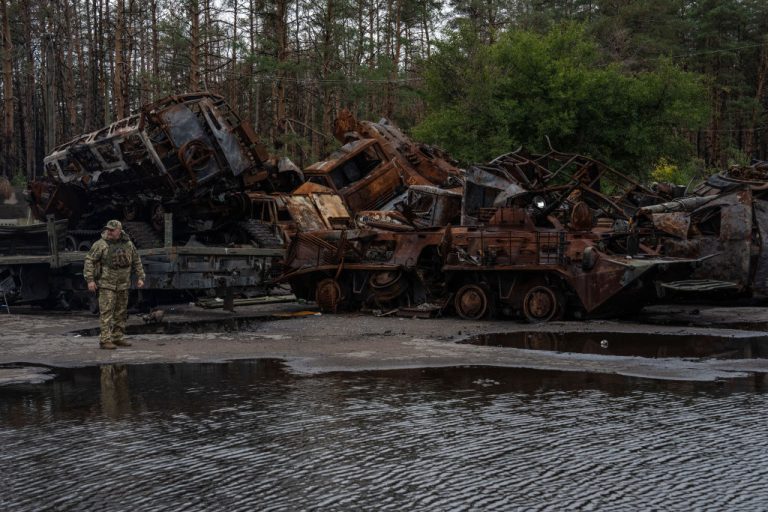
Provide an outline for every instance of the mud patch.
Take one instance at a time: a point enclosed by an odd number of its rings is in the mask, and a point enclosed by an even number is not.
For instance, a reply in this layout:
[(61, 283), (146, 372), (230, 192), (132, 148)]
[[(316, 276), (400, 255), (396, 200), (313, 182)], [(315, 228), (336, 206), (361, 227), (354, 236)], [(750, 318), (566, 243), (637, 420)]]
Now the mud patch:
[(459, 343), (490, 346), (559, 352), (621, 356), (635, 356), (651, 358), (664, 358), (668, 357), (687, 358), (744, 359), (768, 358), (768, 336), (762, 335), (721, 336), (711, 335), (610, 332), (544, 332), (523, 331), (519, 332), (495, 333), (477, 335)]
[(33, 365), (15, 364), (5, 364), (0, 366), (0, 386), (12, 385), (21, 383), (34, 384), (39, 384), (55, 378), (56, 374), (47, 367)]
[[(126, 326), (126, 334), (131, 335), (154, 334), (210, 333), (244, 331), (252, 330), (255, 326), (263, 322), (288, 319), (314, 315), (318, 313), (312, 311), (248, 316), (238, 316), (223, 318), (196, 320), (172, 321), (166, 321), (154, 323), (134, 324)], [(85, 328), (66, 333), (73, 336), (98, 336), (100, 331), (98, 327)]]

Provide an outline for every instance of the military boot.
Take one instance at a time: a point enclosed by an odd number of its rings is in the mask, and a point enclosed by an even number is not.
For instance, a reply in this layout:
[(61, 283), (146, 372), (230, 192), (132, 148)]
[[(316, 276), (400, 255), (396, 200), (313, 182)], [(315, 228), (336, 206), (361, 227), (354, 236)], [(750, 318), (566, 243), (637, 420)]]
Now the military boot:
[(117, 346), (110, 341), (106, 341), (104, 342), (100, 342), (100, 345), (99, 343), (101, 349), (105, 349), (112, 350), (117, 349)]
[(132, 346), (132, 343), (124, 340), (122, 339), (114, 339), (112, 343), (117, 346), (120, 347), (128, 347)]

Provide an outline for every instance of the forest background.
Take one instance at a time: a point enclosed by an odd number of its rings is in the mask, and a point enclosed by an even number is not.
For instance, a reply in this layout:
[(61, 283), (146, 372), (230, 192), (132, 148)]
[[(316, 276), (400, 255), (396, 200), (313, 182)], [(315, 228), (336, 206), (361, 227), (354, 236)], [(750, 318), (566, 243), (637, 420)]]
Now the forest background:
[(2, 31), (0, 87), (0, 173), (19, 183), (41, 174), (43, 157), (59, 144), (129, 115), (142, 105), (170, 94), (204, 90), (223, 95), (275, 153), (289, 156), (301, 166), (316, 161), (338, 145), (331, 136), (333, 118), (341, 108), (350, 108), (359, 119), (389, 118), (421, 141), (440, 145), (464, 164), (482, 162), (522, 146), (533, 152), (547, 149), (546, 136), (557, 150), (587, 154), (643, 179), (668, 179), (682, 182), (726, 166), (767, 158), (768, 1), (753, 0), (0, 0)]

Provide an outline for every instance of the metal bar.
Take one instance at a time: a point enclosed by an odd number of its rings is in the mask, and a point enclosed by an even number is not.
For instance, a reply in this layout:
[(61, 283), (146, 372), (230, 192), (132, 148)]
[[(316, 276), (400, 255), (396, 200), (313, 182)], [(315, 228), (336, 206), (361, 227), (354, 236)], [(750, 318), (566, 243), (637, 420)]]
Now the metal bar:
[(164, 213), (164, 248), (170, 248), (173, 244), (173, 213)]
[(60, 267), (58, 244), (58, 240), (56, 230), (55, 220), (53, 215), (47, 215), (47, 232), (51, 257), (50, 262), (52, 268), (56, 268)]

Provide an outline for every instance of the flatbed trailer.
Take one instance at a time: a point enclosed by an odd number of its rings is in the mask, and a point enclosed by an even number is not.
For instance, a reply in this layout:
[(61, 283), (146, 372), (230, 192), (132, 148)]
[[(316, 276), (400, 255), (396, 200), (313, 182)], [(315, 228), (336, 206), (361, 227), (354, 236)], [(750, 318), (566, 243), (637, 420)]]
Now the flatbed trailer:
[[(146, 274), (145, 286), (140, 290), (135, 289), (135, 280), (132, 286), (132, 301), (150, 305), (180, 298), (192, 299), (200, 297), (222, 295), (231, 297), (235, 295), (253, 296), (266, 293), (271, 286), (272, 276), (277, 270), (276, 262), (283, 258), (284, 251), (280, 248), (234, 247), (191, 245), (179, 246), (168, 244), (163, 247), (139, 250)], [(9, 304), (17, 303), (36, 304), (45, 307), (72, 307), (94, 305), (95, 294), (89, 293), (83, 275), (83, 267), (87, 251), (59, 251), (54, 222), (48, 221), (48, 252), (43, 254), (16, 254), (0, 255), (0, 300)]]

